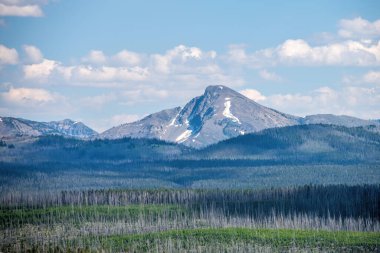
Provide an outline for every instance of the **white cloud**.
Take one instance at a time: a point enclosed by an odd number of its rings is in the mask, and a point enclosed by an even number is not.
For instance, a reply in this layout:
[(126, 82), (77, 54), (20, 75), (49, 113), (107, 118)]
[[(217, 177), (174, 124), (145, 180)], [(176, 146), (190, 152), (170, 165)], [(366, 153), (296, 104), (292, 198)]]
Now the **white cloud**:
[(184, 45), (180, 45), (176, 47), (168, 51), (167, 50), (166, 56), (172, 59), (178, 58), (182, 60), (182, 61), (186, 61), (190, 59), (194, 59), (199, 60), (203, 57), (204, 54), (201, 49), (200, 49), (196, 47), (188, 47)]
[(263, 95), (258, 91), (254, 89), (243, 89), (245, 90), (241, 90), (240, 93), (252, 100), (258, 102), (266, 100), (266, 97)]
[(167, 57), (160, 55), (156, 54), (158, 55), (153, 55), (152, 57), (155, 71), (156, 71), (163, 74), (169, 74), (170, 70), (170, 65), (169, 67), (170, 61), (171, 60)]
[(17, 64), (18, 62), (18, 54), (15, 48), (8, 48), (5, 46), (0, 44), (0, 65), (11, 64)]
[(122, 50), (114, 56), (114, 59), (118, 62), (125, 65), (132, 66), (138, 66), (141, 62), (142, 61), (141, 56), (137, 53), (126, 50)]
[(158, 72), (163, 74), (167, 74), (175, 72), (181, 72), (186, 71), (189, 67), (198, 66), (202, 66), (207, 65), (211, 62), (216, 58), (216, 52), (214, 51), (203, 52), (202, 50), (196, 47), (189, 47), (182, 45), (176, 47), (167, 51), (164, 55), (156, 54), (152, 55), (151, 57), (154, 70)]
[(367, 44), (356, 41), (347, 41), (320, 46), (313, 47), (303, 40), (300, 39), (296, 40), (287, 40), (276, 48), (258, 51), (251, 56), (251, 63), (258, 65), (262, 64), (267, 65), (288, 65), (311, 66), (321, 66), (325, 65), (338, 66), (376, 66), (380, 65), (380, 42), (373, 44)]
[(23, 70), (25, 79), (33, 79), (40, 82), (46, 82), (49, 77), (54, 70), (58, 67), (59, 63), (56, 62), (52, 60), (42, 59), (44, 60), (40, 63), (32, 64), (28, 65), (24, 65)]
[(85, 63), (86, 62), (94, 64), (102, 64), (106, 63), (107, 59), (105, 55), (102, 51), (98, 50), (92, 50), (87, 56), (82, 59)]
[[(47, 59), (43, 59), (41, 63), (29, 64), (23, 66), (25, 80), (32, 80), (42, 83), (51, 83), (57, 85), (88, 86), (93, 87), (129, 87), (129, 89), (135, 89), (136, 85), (143, 85), (154, 90), (165, 90), (172, 93), (178, 90), (188, 89), (193, 90), (212, 84), (222, 84), (234, 87), (242, 85), (244, 81), (241, 77), (232, 73), (226, 73), (221, 67), (214, 51), (203, 51), (199, 48), (180, 45), (161, 54), (141, 55), (137, 53), (125, 50), (121, 51), (115, 55), (107, 56), (102, 51), (96, 50), (91, 51), (87, 56), (81, 58), (84, 63), (77, 65), (65, 65), (57, 61)], [(34, 51), (39, 50), (33, 47)]]
[(310, 55), (312, 50), (308, 43), (304, 41), (299, 39), (300, 40), (288, 40), (278, 47), (277, 52), (278, 55), (280, 59), (284, 60), (295, 59), (305, 59), (309, 58)]
[(19, 87), (9, 86), (7, 90), (0, 93), (0, 115), (7, 115), (15, 117), (19, 117), (38, 120), (57, 120), (70, 117), (73, 117), (73, 112), (78, 108), (71, 105), (65, 97), (55, 92), (39, 88)]
[(380, 37), (380, 20), (377, 20), (373, 22), (371, 22), (360, 17), (356, 17), (358, 18), (350, 19), (342, 19), (339, 23), (340, 28), (338, 32), (338, 33), (341, 37), (350, 39), (369, 40), (373, 39), (378, 38)]
[(8, 5), (1, 3), (0, 4), (0, 16), (11, 16), (30, 17), (39, 17), (43, 16), (43, 13), (39, 5), (22, 5), (21, 6), (17, 5)]
[(110, 67), (106, 66), (98, 67), (89, 65), (65, 66), (58, 62), (52, 60), (44, 59), (41, 63), (25, 65), (23, 66), (24, 78), (28, 80), (32, 79), (39, 82), (47, 82), (50, 80), (57, 80), (57, 82), (75, 85), (79, 85), (100, 86), (96, 83), (104, 83), (107, 87), (111, 82), (120, 83), (127, 81), (141, 81), (146, 79), (149, 75), (147, 68), (135, 67)]
[(245, 50), (245, 46), (243, 45), (230, 45), (229, 48), (226, 59), (227, 58), (230, 61), (234, 63), (243, 64), (247, 63), (249, 57), (246, 52)]
[(313, 114), (326, 114), (348, 115), (366, 119), (380, 118), (380, 110), (378, 105), (380, 104), (380, 89), (376, 88), (372, 88), (348, 86), (340, 89), (333, 89), (330, 87), (323, 87), (304, 94), (297, 93), (293, 94), (278, 94), (267, 96), (265, 101), (262, 102), (268, 106), (276, 109), (280, 111), (301, 116)]
[(40, 5), (46, 4), (51, 0), (0, 0), (0, 3), (8, 5), (20, 5), (18, 6), (35, 4)]
[(342, 81), (346, 86), (352, 86), (369, 87), (373, 87), (373, 85), (380, 85), (380, 71), (376, 71), (372, 70), (360, 75), (347, 75), (343, 76)]
[(302, 39), (289, 39), (280, 44), (276, 47), (259, 50), (252, 53), (247, 53), (244, 45), (231, 45), (226, 55), (222, 57), (227, 62), (239, 66), (245, 66), (255, 68), (271, 67), (278, 65), (307, 66), (380, 66), (380, 20), (370, 22), (359, 17), (351, 20), (341, 20), (339, 24), (340, 28), (338, 32), (340, 36), (336, 36), (335, 42), (326, 42), (319, 45), (312, 45), (308, 42)]
[(57, 96), (48, 91), (44, 89), (28, 88), (15, 88), (11, 87), (7, 92), (3, 92), (0, 96), (5, 100), (12, 103), (20, 104), (24, 104), (43, 103), (52, 102), (56, 100)]
[(84, 82), (113, 82), (136, 81), (140, 81), (145, 80), (149, 75), (147, 68), (135, 67), (130, 68), (126, 67), (106, 67), (104, 66), (99, 68), (95, 68), (90, 66), (78, 66), (73, 68), (72, 73), (72, 77), (75, 81)]
[(280, 81), (283, 79), (280, 76), (273, 72), (271, 72), (265, 69), (263, 69), (259, 71), (259, 73), (260, 77), (264, 79), (264, 80), (273, 81)]
[(30, 45), (24, 45), (23, 48), (25, 52), (27, 59), (28, 62), (33, 63), (41, 63), (43, 60), (43, 56), (41, 52), (37, 47)]
[(371, 71), (367, 73), (363, 76), (363, 81), (367, 83), (380, 84), (380, 71)]

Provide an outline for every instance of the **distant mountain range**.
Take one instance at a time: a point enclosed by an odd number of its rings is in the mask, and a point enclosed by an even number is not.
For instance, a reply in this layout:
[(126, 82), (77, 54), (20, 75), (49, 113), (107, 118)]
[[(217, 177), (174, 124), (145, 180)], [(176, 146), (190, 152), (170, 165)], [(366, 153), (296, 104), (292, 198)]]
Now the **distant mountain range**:
[(365, 120), (348, 116), (339, 116), (328, 114), (314, 115), (299, 117), (283, 113), (259, 104), (228, 87), (219, 85), (207, 87), (204, 94), (189, 101), (183, 108), (177, 107), (152, 114), (138, 121), (117, 126), (99, 134), (82, 123), (69, 120), (46, 122), (38, 122), (22, 119), (6, 117), (0, 118), (0, 136), (16, 136), (21, 135), (25, 136), (60, 135), (79, 138), (119, 139), (124, 137), (158, 139), (182, 144), (192, 147), (200, 148), (241, 135), (258, 132), (265, 129), (297, 125), (318, 124), (324, 124), (351, 127), (374, 125), (380, 127), (380, 121)]
[(42, 122), (38, 122), (19, 118), (5, 117), (0, 117), (0, 136), (3, 137), (28, 136), (58, 135), (80, 138), (89, 138), (97, 135), (98, 133), (87, 126), (85, 124), (67, 119), (60, 121)]

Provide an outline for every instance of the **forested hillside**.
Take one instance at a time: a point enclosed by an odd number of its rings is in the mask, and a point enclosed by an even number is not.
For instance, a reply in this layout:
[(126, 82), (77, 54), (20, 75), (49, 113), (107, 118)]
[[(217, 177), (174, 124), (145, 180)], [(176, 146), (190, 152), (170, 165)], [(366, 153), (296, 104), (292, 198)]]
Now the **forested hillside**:
[(135, 139), (127, 138), (115, 140), (95, 140), (87, 141), (54, 136), (45, 136), (32, 139), (3, 140), (4, 145), (0, 148), (2, 191), (23, 190), (40, 190), (44, 188), (49, 190), (103, 188), (159, 188), (163, 187), (178, 188), (188, 187), (193, 188), (258, 188), (312, 184), (376, 184), (380, 182), (380, 135), (370, 127), (362, 127), (350, 128), (326, 125), (304, 125), (270, 129), (224, 141), (201, 150), (193, 149), (180, 145), (152, 139)]

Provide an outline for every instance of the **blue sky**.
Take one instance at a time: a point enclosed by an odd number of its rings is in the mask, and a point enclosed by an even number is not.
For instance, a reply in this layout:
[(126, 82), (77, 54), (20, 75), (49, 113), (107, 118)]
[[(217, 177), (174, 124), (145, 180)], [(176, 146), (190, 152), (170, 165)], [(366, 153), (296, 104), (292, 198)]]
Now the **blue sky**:
[(67, 118), (79, 120), (100, 131), (119, 124), (135, 120), (156, 111), (184, 104), (191, 98), (202, 93), (206, 85), (223, 84), (239, 91), (260, 103), (288, 113), (302, 116), (307, 114), (324, 113), (344, 114), (365, 118), (380, 118), (380, 1), (159, 1), (37, 0), (0, 0), (0, 115), (22, 117), (34, 120), (56, 120)]

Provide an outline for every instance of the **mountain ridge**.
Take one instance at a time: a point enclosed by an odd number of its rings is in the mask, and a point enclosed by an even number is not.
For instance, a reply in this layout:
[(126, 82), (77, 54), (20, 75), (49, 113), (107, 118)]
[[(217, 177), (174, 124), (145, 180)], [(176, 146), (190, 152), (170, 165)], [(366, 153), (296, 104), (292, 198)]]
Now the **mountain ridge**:
[[(113, 139), (125, 137), (148, 138), (154, 138), (179, 143), (193, 147), (200, 148), (237, 136), (260, 131), (264, 129), (296, 125), (319, 124), (327, 124), (351, 127), (371, 125), (375, 125), (380, 126), (378, 122), (343, 115), (339, 116), (330, 114), (319, 114), (300, 117), (284, 113), (262, 105), (227, 87), (222, 85), (217, 85), (207, 87), (202, 95), (191, 99), (183, 108), (177, 107), (154, 113), (138, 121), (121, 125), (110, 129), (100, 133), (97, 137), (104, 139)], [(145, 130), (138, 130), (142, 127)], [(154, 119), (161, 119), (158, 121)]]
[(29, 120), (21, 118), (7, 117), (0, 117), (0, 136), (3, 137), (26, 136), (56, 135), (61, 135), (70, 137), (83, 138), (89, 138), (98, 134), (97, 132), (92, 129), (81, 122), (70, 120), (72, 119), (66, 119), (59, 121), (41, 122)]
[(254, 133), (266, 129), (297, 125), (322, 124), (352, 127), (375, 125), (374, 131), (380, 132), (380, 122), (375, 120), (366, 120), (344, 115), (322, 114), (311, 115), (300, 117), (284, 113), (262, 105), (223, 85), (207, 86), (202, 95), (193, 98), (183, 107), (176, 107), (153, 113), (137, 121), (113, 127), (99, 134), (82, 123), (67, 119), (59, 121), (39, 122), (18, 118), (6, 117), (0, 118), (0, 137), (22, 136), (59, 135), (79, 138), (104, 139), (118, 139), (126, 137), (156, 139), (177, 143), (196, 148), (202, 148), (231, 138), (250, 133)]

